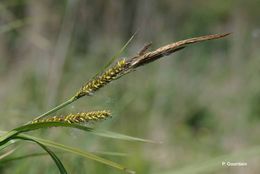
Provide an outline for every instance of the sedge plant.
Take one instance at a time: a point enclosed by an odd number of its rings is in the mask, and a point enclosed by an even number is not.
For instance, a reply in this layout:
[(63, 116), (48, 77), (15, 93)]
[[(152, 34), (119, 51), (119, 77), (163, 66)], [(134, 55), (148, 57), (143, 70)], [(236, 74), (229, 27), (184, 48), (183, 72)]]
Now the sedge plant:
[(52, 149), (53, 148), (66, 152), (73, 153), (88, 159), (91, 159), (127, 173), (134, 173), (134, 171), (129, 169), (122, 165), (117, 163), (100, 157), (92, 153), (76, 148), (59, 143), (26, 134), (27, 132), (51, 127), (66, 127), (79, 129), (96, 135), (110, 138), (114, 138), (122, 140), (152, 142), (151, 140), (142, 139), (108, 131), (101, 130), (97, 130), (82, 123), (104, 120), (109, 117), (111, 117), (111, 112), (106, 110), (100, 111), (95, 111), (69, 114), (60, 116), (52, 116), (55, 112), (84, 97), (93, 95), (96, 92), (107, 85), (111, 82), (116, 80), (125, 75), (134, 71), (140, 67), (161, 58), (169, 55), (184, 48), (188, 45), (199, 42), (221, 38), (230, 34), (231, 33), (219, 34), (209, 35), (187, 39), (163, 46), (153, 51), (147, 51), (151, 44), (146, 45), (138, 54), (130, 58), (127, 58), (116, 60), (125, 49), (129, 42), (133, 39), (134, 34), (123, 47), (108, 63), (101, 72), (98, 73), (84, 85), (71, 97), (66, 101), (44, 113), (34, 118), (30, 121), (9, 131), (0, 131), (0, 153), (0, 165), (10, 161), (27, 158), (28, 157), (37, 156), (37, 154), (28, 155), (23, 157), (15, 158), (8, 158), (15, 150), (15, 148), (6, 151), (7, 147), (21, 141), (26, 141), (34, 143), (40, 146), (53, 160), (61, 174), (66, 174), (67, 172), (61, 161)]

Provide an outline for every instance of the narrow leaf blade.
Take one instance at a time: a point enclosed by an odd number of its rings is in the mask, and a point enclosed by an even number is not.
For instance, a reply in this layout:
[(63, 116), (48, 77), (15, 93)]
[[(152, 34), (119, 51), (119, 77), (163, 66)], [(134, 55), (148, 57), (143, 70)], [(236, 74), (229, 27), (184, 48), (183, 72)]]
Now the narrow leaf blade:
[(67, 172), (61, 161), (59, 159), (55, 154), (54, 152), (53, 152), (42, 143), (33, 138), (24, 136), (16, 136), (13, 138), (20, 139), (34, 142), (36, 143), (44, 149), (51, 157), (55, 163), (59, 170), (61, 174), (67, 174)]
[(38, 123), (28, 124), (17, 128), (13, 130), (19, 132), (19, 133), (26, 132), (38, 129), (53, 127), (67, 127), (79, 129), (96, 135), (108, 138), (118, 139), (122, 140), (131, 141), (136, 141), (150, 143), (159, 143), (154, 141), (141, 138), (134, 137), (110, 131), (100, 130), (89, 127), (80, 124), (61, 122), (40, 122)]
[(52, 141), (39, 138), (23, 134), (19, 135), (24, 138), (29, 138), (34, 140), (46, 146), (51, 147), (67, 152), (73, 153), (77, 155), (81, 156), (85, 158), (93, 160), (104, 164), (119, 170), (124, 171), (129, 173), (133, 173), (134, 172), (126, 168), (120, 164), (117, 163), (100, 157), (86, 151), (81, 150), (77, 148), (72, 147), (57, 143)]

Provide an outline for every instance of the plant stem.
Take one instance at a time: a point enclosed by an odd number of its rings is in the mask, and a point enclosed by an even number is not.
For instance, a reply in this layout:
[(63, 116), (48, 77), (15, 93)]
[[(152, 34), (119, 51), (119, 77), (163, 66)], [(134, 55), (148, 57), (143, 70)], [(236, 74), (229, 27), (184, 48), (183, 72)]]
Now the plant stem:
[(68, 100), (57, 106), (50, 110), (35, 118), (34, 120), (40, 119), (46, 117), (46, 116), (59, 110), (62, 108), (63, 108), (68, 105), (75, 101), (76, 99), (77, 101), (77, 98), (73, 97)]
[[(57, 106), (50, 110), (35, 118), (34, 120), (40, 119), (46, 117), (46, 116), (59, 110), (70, 104), (76, 100), (77, 100), (77, 98), (73, 97), (68, 100)], [(16, 130), (13, 130), (9, 132), (3, 132), (3, 135), (0, 136), (0, 146), (6, 143), (5, 142), (5, 141), (12, 136), (18, 133)], [(26, 123), (28, 124), (32, 123), (30, 122)], [(1, 131), (0, 133), (2, 133)]]

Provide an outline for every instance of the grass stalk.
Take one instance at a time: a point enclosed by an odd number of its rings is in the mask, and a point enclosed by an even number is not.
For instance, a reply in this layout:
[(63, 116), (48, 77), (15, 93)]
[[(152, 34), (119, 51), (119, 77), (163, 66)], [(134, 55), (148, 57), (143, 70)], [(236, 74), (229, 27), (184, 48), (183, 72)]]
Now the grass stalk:
[[(95, 76), (76, 93), (73, 97), (61, 104), (46, 112), (39, 116), (34, 119), (35, 120), (41, 119), (49, 115), (70, 104), (80, 98), (87, 95), (88, 96), (92, 94), (112, 81), (113, 81), (134, 70), (139, 67), (157, 60), (158, 59), (169, 55), (184, 48), (188, 45), (209, 40), (219, 39), (226, 36), (231, 33), (225, 33), (223, 34), (215, 34), (192, 38), (180, 41), (163, 46), (153, 51), (146, 52), (148, 48), (151, 44), (145, 46), (137, 55), (127, 59), (120, 60), (116, 63), (109, 69), (105, 69), (103, 73), (99, 76)], [(122, 49), (119, 53), (121, 53), (133, 38), (136, 35), (134, 34)], [(111, 62), (108, 63), (111, 64)]]
[(35, 118), (34, 120), (38, 120), (44, 118), (49, 115), (63, 108), (68, 105), (77, 100), (77, 98), (73, 97), (68, 100), (57, 106), (50, 110)]

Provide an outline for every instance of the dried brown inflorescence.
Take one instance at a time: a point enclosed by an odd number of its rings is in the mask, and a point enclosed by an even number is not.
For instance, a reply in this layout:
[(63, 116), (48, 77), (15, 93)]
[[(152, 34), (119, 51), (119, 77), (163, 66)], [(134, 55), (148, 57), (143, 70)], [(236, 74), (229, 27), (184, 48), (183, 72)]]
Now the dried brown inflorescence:
[(119, 78), (124, 75), (141, 66), (152, 62), (162, 57), (169, 55), (186, 47), (187, 45), (199, 42), (221, 38), (226, 36), (230, 34), (231, 33), (227, 33), (223, 34), (217, 34), (198, 37), (184, 40), (161, 47), (154, 51), (148, 52), (146, 53), (148, 47), (152, 45), (150, 44), (146, 45), (139, 53), (139, 54), (133, 57), (132, 58), (119, 60), (116, 64), (107, 70), (102, 74), (96, 77), (91, 80), (78, 91), (74, 97), (76, 99), (80, 98), (86, 95), (91, 95), (96, 91), (109, 83), (114, 80)]
[(99, 111), (85, 112), (73, 114), (71, 114), (64, 116), (55, 116), (47, 118), (39, 119), (33, 121), (30, 123), (48, 122), (59, 122), (76, 123), (84, 123), (92, 121), (97, 121), (105, 119), (111, 116), (111, 114), (109, 111), (103, 110), (105, 111)]
[[(227, 33), (223, 34), (219, 34), (209, 35), (198, 37), (188, 39), (184, 40), (169, 44), (159, 48), (154, 51), (149, 52), (140, 54), (134, 57), (129, 59), (128, 62), (130, 62), (132, 68), (136, 68), (143, 65), (150, 63), (158, 59), (169, 55), (186, 47), (187, 45), (199, 42), (216, 39), (224, 37), (230, 34), (231, 33)], [(146, 47), (145, 45), (145, 51), (147, 48)]]

